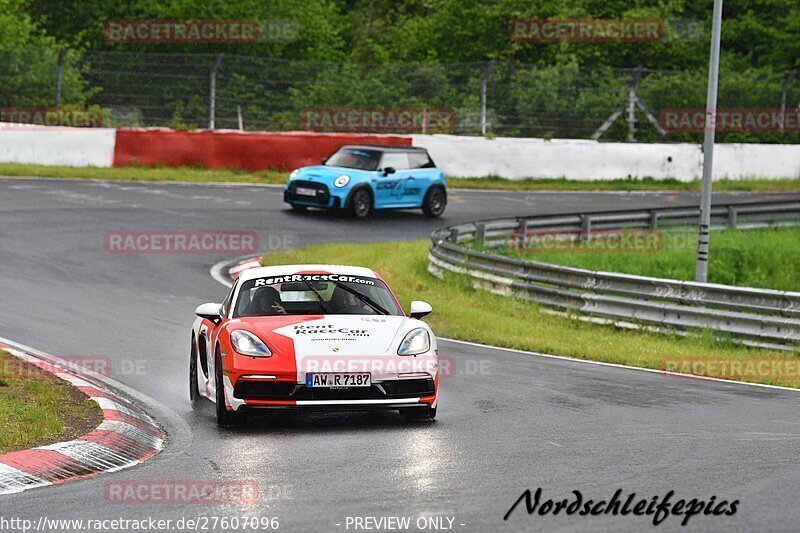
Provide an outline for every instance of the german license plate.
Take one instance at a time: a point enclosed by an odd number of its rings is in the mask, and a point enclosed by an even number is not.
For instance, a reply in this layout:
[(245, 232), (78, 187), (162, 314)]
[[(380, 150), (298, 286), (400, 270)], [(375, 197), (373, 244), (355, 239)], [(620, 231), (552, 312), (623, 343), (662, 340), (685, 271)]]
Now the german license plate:
[(359, 387), (371, 387), (371, 375), (368, 373), (306, 373), (306, 386), (310, 388), (336, 388)]
[(318, 190), (309, 188), (297, 187), (295, 191), (297, 195), (308, 196), (316, 196)]

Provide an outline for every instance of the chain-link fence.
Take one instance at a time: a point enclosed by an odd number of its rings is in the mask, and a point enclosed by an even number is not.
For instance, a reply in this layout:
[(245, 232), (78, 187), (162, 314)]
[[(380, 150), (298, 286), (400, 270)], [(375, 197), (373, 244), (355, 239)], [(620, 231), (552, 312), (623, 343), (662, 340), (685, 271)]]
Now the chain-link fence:
[[(600, 68), (586, 69), (573, 66), (540, 66), (500, 62), (352, 64), (284, 60), (234, 55), (69, 51), (46, 54), (34, 64), (24, 56), (0, 60), (5, 75), (0, 83), (0, 107), (41, 106), (97, 106), (103, 110), (106, 124), (120, 127), (163, 126), (184, 129), (205, 128), (285, 131), (294, 130), (431, 133), (557, 138), (596, 138), (607, 140), (668, 141), (699, 141), (703, 133), (695, 128), (664, 128), (664, 113), (669, 110), (702, 110), (705, 104), (706, 72)], [(800, 78), (797, 71), (775, 72), (770, 70), (724, 71), (720, 74), (719, 107), (731, 109), (796, 110), (800, 104)], [(720, 141), (798, 142), (798, 127), (719, 132)]]

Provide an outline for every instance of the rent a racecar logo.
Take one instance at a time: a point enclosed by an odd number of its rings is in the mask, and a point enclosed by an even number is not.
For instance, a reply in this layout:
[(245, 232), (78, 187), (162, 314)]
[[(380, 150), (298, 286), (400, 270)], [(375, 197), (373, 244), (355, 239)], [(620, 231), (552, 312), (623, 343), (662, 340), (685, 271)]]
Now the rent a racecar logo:
[(373, 279), (355, 276), (332, 274), (294, 274), (292, 275), (279, 276), (270, 278), (260, 278), (255, 281), (254, 287), (257, 287), (282, 283), (310, 281), (321, 281), (344, 282), (355, 283), (367, 285), (376, 285)]
[(298, 335), (343, 335), (347, 337), (365, 337), (369, 336), (369, 331), (366, 329), (354, 329), (343, 327), (339, 327), (332, 324), (315, 324), (307, 325), (301, 324), (294, 326), (294, 333)]

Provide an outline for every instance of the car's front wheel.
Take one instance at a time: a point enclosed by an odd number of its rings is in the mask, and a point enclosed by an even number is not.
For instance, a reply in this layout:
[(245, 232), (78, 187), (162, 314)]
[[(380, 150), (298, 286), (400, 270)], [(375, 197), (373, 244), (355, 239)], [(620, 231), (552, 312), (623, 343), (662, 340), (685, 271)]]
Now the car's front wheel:
[(228, 410), (225, 402), (222, 363), (219, 347), (217, 347), (215, 355), (215, 370), (216, 392), (215, 396), (216, 404), (216, 420), (218, 426), (227, 428), (235, 426), (242, 420), (242, 416), (238, 412)]
[(372, 212), (372, 196), (366, 188), (360, 188), (354, 192), (350, 202), (350, 211), (353, 216), (357, 218), (365, 218)]
[(441, 216), (445, 210), (446, 204), (446, 192), (440, 187), (436, 186), (430, 188), (425, 196), (421, 207), (424, 214), (429, 217), (435, 218)]

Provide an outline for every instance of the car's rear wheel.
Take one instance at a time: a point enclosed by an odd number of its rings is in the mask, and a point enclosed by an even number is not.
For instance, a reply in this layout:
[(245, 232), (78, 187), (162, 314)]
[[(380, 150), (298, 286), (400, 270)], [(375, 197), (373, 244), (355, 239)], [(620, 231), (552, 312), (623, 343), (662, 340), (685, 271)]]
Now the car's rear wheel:
[(228, 410), (225, 402), (222, 363), (219, 347), (216, 348), (215, 355), (215, 370), (216, 392), (215, 396), (216, 404), (216, 420), (218, 426), (227, 428), (235, 426), (242, 421), (242, 415), (236, 412)]
[(441, 187), (435, 186), (437, 187), (431, 187), (426, 194), (422, 204), (422, 211), (426, 216), (434, 218), (441, 216), (445, 210), (446, 204), (446, 193)]
[(197, 374), (197, 355), (196, 342), (194, 336), (192, 336), (190, 352), (189, 377), (189, 395), (192, 408), (197, 409), (200, 405), (201, 395), (200, 397)]
[(372, 212), (372, 196), (366, 188), (360, 188), (354, 192), (350, 202), (350, 213), (357, 218), (365, 218)]
[(408, 420), (431, 420), (435, 419), (437, 411), (436, 407), (425, 406), (423, 407), (405, 408), (400, 411), (403, 416)]

